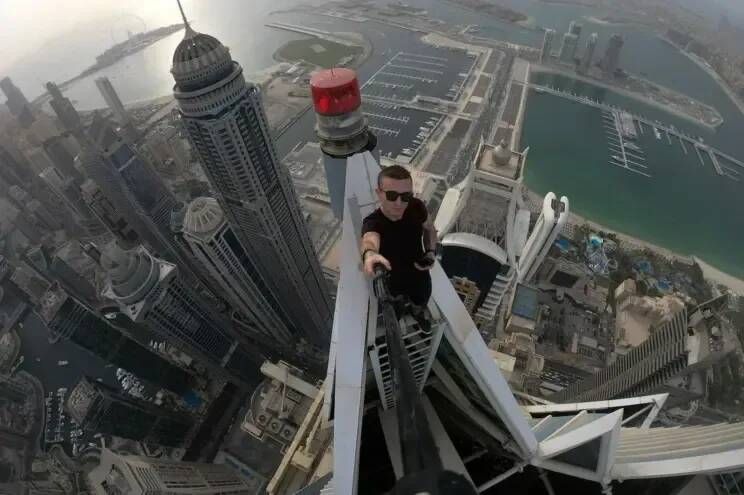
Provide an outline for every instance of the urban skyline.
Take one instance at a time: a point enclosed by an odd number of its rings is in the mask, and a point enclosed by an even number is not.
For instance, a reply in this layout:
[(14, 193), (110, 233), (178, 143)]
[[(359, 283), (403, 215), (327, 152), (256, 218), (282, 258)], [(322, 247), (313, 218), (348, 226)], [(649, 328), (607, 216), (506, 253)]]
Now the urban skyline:
[[(535, 36), (531, 46), (495, 39), (481, 26), (437, 18), (438, 12), (404, 4), (297, 7), (270, 15), (271, 29), (307, 35), (314, 41), (290, 39), (275, 47), (277, 65), (257, 79), (246, 74), (227, 33), (196, 31), (179, 1), (180, 25), (129, 33), (105, 61), (129, 60), (174, 30), (184, 30), (162, 73), (174, 82), (171, 93), (156, 101), (129, 103), (121, 78), (94, 68), (85, 76), (107, 107), (81, 112), (67, 82), (45, 84), (47, 94), (30, 102), (8, 76), (0, 80), (8, 111), (0, 116), (0, 490), (15, 494), (132, 493), (359, 493), (422, 492), (447, 483), (472, 494), (498, 491), (640, 493), (733, 489), (743, 483), (744, 319), (738, 285), (713, 279), (704, 265), (592, 223), (576, 214), (583, 204), (561, 188), (539, 194), (525, 178), (543, 151), (523, 129), (535, 120), (530, 107), (548, 99), (597, 113), (608, 146), (610, 171), (644, 180), (653, 173), (653, 139), (696, 158), (722, 182), (738, 179), (738, 154), (636, 111), (564, 89), (560, 77), (672, 106), (680, 115), (713, 128), (729, 126), (730, 114), (665, 87), (627, 61), (638, 48), (627, 31), (582, 15), (555, 28), (525, 28), (511, 9), (482, 12)], [(385, 297), (360, 273), (360, 220), (375, 207), (376, 174), (393, 163), (411, 169), (414, 194), (424, 202), (439, 236), (427, 330), (403, 312), (392, 319)], [(463, 6), (463, 21), (475, 10), (466, 0), (454, 0)]]

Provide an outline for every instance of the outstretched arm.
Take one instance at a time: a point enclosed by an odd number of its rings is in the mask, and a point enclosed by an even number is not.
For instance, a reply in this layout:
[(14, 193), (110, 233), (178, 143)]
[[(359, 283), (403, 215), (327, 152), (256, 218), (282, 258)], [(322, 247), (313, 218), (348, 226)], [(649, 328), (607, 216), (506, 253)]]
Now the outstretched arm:
[(380, 242), (380, 233), (371, 231), (364, 234), (362, 238), (361, 245), (362, 260), (364, 268), (364, 272), (369, 276), (374, 276), (374, 266), (379, 263), (383, 264), (388, 270), (391, 270), (391, 266), (389, 261), (386, 258), (379, 254)]
[(438, 239), (438, 235), (432, 219), (429, 217), (423, 225), (423, 242), (425, 251), (435, 251)]

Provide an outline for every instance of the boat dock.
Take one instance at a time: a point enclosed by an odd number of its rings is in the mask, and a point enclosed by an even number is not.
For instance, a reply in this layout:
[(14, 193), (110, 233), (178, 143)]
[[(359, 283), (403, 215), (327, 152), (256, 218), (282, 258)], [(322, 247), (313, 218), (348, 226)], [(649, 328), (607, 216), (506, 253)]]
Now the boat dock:
[(685, 155), (689, 154), (688, 153), (688, 151), (684, 142), (681, 138), (682, 137), (677, 136), (678, 139), (681, 147)]
[(724, 175), (724, 172), (717, 157), (716, 156), (715, 152), (709, 148), (708, 147), (707, 151), (713, 164), (714, 168), (719, 175)]
[(700, 148), (697, 146), (693, 146), (698, 156), (701, 165), (705, 166), (705, 163), (702, 156), (700, 152)]
[[(699, 150), (708, 154), (718, 175), (724, 176), (738, 181), (744, 172), (744, 161), (733, 157), (715, 148), (703, 143), (701, 138), (697, 138), (675, 128), (640, 115), (634, 114), (615, 105), (608, 104), (594, 99), (550, 86), (545, 86), (529, 82), (528, 86), (536, 90), (597, 108), (605, 111), (605, 123), (607, 128), (607, 114), (614, 114), (613, 120), (627, 120), (625, 114), (629, 115), (638, 127), (640, 134), (644, 134), (644, 124), (652, 128), (657, 138), (661, 139), (661, 132), (665, 132), (669, 144), (671, 144), (671, 135), (677, 137), (685, 154), (689, 154), (684, 142), (692, 144), (698, 155), (701, 164), (706, 165)], [(619, 158), (620, 166), (627, 168), (629, 162), (625, 159), (627, 152), (623, 136), (623, 128), (619, 122), (612, 124), (615, 128), (612, 135), (614, 150), (620, 152)], [(725, 166), (720, 163), (720, 158), (725, 159), (727, 163), (742, 169), (741, 171), (729, 166)], [(642, 172), (630, 169), (638, 173)]]
[(604, 111), (603, 114), (604, 125), (608, 140), (608, 146), (612, 154), (609, 161), (610, 164), (625, 169), (630, 172), (638, 174), (647, 177), (651, 177), (651, 175), (645, 171), (649, 168), (645, 163), (645, 157), (642, 150), (634, 144), (626, 142), (626, 136), (636, 136), (635, 127), (631, 120), (632, 131), (627, 124), (628, 120), (624, 118), (623, 113), (619, 111)]

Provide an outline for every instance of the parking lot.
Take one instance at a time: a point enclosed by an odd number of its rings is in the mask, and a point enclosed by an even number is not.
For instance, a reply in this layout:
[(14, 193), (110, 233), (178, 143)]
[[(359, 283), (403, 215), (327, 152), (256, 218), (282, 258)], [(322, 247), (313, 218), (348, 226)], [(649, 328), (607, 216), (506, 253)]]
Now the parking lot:
[(491, 81), (491, 78), (485, 76), (481, 76), (478, 81), (477, 85), (473, 92), (472, 96), (482, 98), (485, 96), (486, 92)]
[(363, 85), (362, 92), (364, 96), (412, 102), (417, 95), (451, 101), (456, 101), (462, 92), (463, 86), (475, 63), (476, 57), (462, 50), (454, 49), (432, 48), (420, 53), (398, 52)]
[(404, 107), (391, 103), (384, 103), (372, 101), (365, 101), (363, 110), (368, 120), (370, 129), (374, 132), (378, 139), (378, 144), (381, 155), (406, 161), (413, 158), (442, 120), (442, 116), (436, 113)]
[(459, 152), (463, 145), (463, 141), (471, 125), (471, 121), (463, 119), (458, 119), (453, 126), (449, 134), (445, 137), (443, 141), (432, 158), (426, 172), (442, 175), (446, 175), (453, 168), (465, 168), (470, 164), (458, 161)]
[(503, 113), (502, 120), (512, 125), (515, 124), (518, 115), (524, 89), (524, 85), (514, 82), (513, 81), (505, 108)]

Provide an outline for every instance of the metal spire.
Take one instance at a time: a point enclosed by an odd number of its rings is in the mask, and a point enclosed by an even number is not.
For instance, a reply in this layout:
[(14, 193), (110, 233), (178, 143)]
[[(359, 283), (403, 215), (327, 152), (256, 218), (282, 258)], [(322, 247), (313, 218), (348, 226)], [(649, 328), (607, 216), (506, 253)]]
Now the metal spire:
[(187, 38), (191, 37), (196, 34), (191, 27), (186, 16), (181, 3), (181, 0), (177, 0), (178, 5), (183, 21), (185, 28), (185, 38)]

